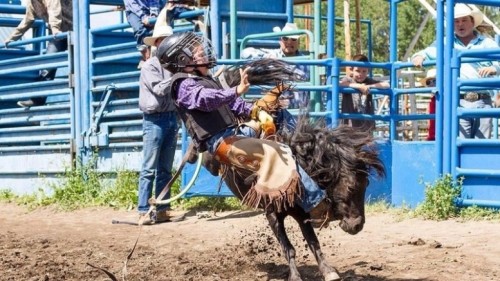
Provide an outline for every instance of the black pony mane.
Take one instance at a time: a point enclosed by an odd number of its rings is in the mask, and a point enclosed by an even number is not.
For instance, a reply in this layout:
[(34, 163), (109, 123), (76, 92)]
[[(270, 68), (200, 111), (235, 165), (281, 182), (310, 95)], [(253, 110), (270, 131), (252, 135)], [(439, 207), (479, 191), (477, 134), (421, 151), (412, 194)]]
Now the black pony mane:
[(233, 87), (239, 84), (241, 79), (239, 71), (241, 69), (247, 69), (249, 83), (253, 85), (276, 85), (277, 82), (285, 82), (303, 81), (307, 75), (292, 63), (277, 59), (267, 58), (263, 59), (253, 60), (240, 64), (225, 68), (220, 75), (219, 80), (224, 79), (229, 87)]
[(372, 170), (374, 171), (381, 177), (385, 175), (385, 170), (383, 164), (378, 157), (378, 153), (375, 148), (376, 145), (371, 133), (347, 126), (340, 126), (333, 129), (326, 126), (324, 120), (311, 121), (305, 116), (301, 116), (298, 121), (296, 129), (292, 132), (283, 132), (281, 136), (283, 142), (289, 145), (297, 159), (298, 164), (323, 188), (332, 188), (338, 185), (340, 180), (348, 187), (352, 188), (356, 186), (357, 176), (363, 176), (367, 177)]

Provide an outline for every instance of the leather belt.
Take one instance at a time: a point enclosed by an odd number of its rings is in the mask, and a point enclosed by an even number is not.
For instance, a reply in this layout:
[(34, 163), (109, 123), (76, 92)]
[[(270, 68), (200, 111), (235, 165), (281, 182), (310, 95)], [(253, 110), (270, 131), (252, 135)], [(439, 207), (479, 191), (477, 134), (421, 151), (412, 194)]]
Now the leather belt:
[(481, 99), (485, 99), (490, 98), (490, 94), (472, 92), (468, 92), (464, 94), (460, 94), (460, 99), (463, 99), (469, 102), (474, 102)]

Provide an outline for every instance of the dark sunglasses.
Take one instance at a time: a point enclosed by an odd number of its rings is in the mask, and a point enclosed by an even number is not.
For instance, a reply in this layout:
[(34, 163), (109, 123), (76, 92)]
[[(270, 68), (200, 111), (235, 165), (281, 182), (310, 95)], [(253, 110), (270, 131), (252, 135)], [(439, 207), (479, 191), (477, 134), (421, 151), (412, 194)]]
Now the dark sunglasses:
[(295, 42), (299, 39), (286, 37), (281, 37), (282, 40), (285, 41), (292, 40), (290, 41)]
[(436, 79), (428, 79), (426, 82), (426, 86), (434, 85), (436, 83)]

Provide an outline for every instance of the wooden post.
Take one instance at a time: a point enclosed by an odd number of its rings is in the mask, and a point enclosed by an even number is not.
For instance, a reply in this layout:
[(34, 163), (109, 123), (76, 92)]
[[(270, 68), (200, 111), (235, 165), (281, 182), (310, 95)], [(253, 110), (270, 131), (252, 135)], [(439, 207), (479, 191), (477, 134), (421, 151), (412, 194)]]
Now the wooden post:
[[(312, 15), (312, 5), (310, 2), (309, 4), (305, 4), (303, 5), (304, 9), (304, 14), (309, 16)], [(312, 20), (310, 19), (305, 19), (304, 22), (304, 29), (311, 30), (312, 30)], [(309, 41), (313, 38), (309, 38), (309, 36), (305, 36), (304, 35), (305, 39), (304, 45), (308, 47), (310, 42)], [(310, 50), (308, 51), (312, 51), (314, 50)]]
[(344, 0), (344, 25), (345, 45), (345, 59), (347, 60), (351, 60), (351, 45), (350, 26), (350, 20), (349, 9), (350, 5), (349, 4), (349, 0)]
[(361, 54), (362, 52), (361, 32), (360, 13), (360, 5), (359, 0), (355, 0), (355, 13), (356, 19), (355, 23), (356, 31), (356, 54)]

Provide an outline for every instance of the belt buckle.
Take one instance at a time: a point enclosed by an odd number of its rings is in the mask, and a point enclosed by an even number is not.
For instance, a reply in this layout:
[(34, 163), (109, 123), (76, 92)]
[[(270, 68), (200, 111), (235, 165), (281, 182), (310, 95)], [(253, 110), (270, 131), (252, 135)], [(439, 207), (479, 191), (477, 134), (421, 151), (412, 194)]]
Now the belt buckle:
[(473, 102), (479, 100), (479, 94), (475, 92), (468, 92), (467, 94), (466, 92), (465, 99), (466, 101)]

